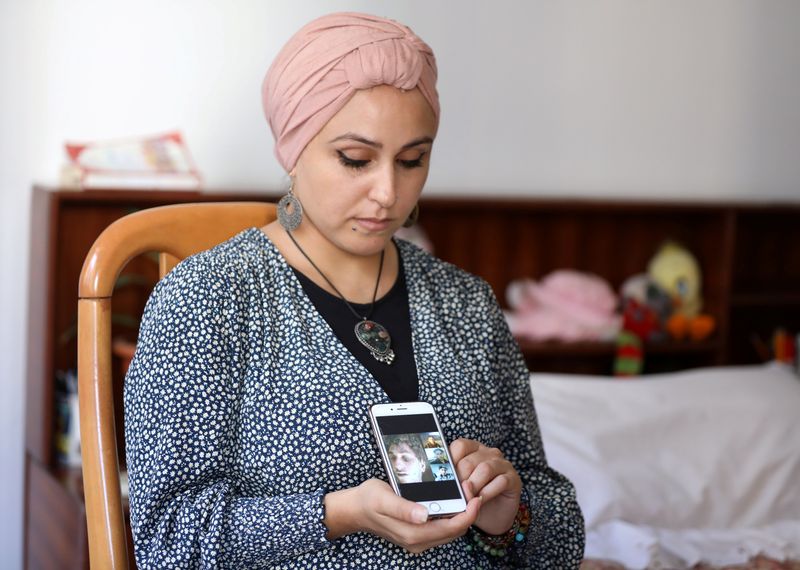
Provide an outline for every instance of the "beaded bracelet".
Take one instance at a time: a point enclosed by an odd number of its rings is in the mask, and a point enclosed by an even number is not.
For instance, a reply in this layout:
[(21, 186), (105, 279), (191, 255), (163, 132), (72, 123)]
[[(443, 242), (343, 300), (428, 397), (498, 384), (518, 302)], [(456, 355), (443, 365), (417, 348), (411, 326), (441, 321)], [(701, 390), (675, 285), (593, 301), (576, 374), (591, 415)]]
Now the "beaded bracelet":
[[(521, 502), (516, 516), (510, 529), (504, 533), (499, 535), (490, 535), (472, 526), (469, 531), (469, 536), (476, 545), (476, 549), (481, 550), (489, 555), (498, 557), (506, 555), (509, 548), (513, 545), (524, 540), (530, 525), (531, 519), (530, 511), (526, 503)], [(467, 549), (472, 551), (472, 545), (468, 545)]]

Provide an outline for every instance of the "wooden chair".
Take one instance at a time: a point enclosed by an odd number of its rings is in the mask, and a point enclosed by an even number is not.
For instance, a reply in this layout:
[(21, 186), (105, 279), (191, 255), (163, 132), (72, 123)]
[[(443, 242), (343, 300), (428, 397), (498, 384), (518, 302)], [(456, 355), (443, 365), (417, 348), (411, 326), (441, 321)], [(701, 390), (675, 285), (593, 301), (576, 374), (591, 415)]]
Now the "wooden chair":
[(116, 569), (128, 568), (127, 543), (120, 487), (119, 466), (114, 411), (114, 392), (111, 373), (111, 294), (120, 272), (133, 257), (148, 252), (158, 252), (160, 276), (164, 276), (183, 258), (214, 246), (246, 228), (265, 225), (276, 217), (274, 204), (250, 202), (198, 203), (163, 206), (136, 212), (114, 222), (98, 237), (85, 259), (79, 282), (78, 339), (78, 368), (83, 479), (91, 569)]

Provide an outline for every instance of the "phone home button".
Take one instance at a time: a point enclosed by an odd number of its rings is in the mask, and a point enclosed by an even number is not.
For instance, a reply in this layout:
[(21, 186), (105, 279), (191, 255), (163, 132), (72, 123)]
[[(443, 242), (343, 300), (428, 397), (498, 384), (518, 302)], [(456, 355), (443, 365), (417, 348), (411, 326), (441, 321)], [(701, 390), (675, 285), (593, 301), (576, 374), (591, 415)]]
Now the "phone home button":
[(441, 507), (438, 502), (433, 502), (429, 504), (429, 509), (431, 513), (437, 513), (441, 511)]

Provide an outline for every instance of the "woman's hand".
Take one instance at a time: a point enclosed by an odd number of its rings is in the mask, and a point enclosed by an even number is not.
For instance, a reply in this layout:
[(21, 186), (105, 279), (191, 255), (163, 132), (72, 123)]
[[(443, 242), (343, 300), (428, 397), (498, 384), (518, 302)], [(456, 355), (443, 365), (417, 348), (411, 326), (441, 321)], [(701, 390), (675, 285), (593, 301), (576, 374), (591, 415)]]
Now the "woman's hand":
[(436, 546), (447, 543), (465, 534), (467, 530), (477, 519), (481, 506), (481, 499), (476, 497), (469, 501), (466, 511), (450, 518), (428, 519), (427, 509), (423, 506), (398, 496), (386, 482), (376, 479), (369, 479), (357, 487), (332, 492), (325, 496), (326, 517), (324, 521), (328, 529), (328, 538), (332, 540), (357, 531), (365, 531), (384, 538), (416, 554)]
[(474, 440), (461, 438), (451, 443), (450, 448), (452, 459), (468, 500), (476, 496), (482, 497), (483, 501), (478, 518), (474, 524), (488, 534), (502, 534), (511, 527), (519, 507), (522, 487), (521, 479), (513, 466), (498, 449), (487, 447)]

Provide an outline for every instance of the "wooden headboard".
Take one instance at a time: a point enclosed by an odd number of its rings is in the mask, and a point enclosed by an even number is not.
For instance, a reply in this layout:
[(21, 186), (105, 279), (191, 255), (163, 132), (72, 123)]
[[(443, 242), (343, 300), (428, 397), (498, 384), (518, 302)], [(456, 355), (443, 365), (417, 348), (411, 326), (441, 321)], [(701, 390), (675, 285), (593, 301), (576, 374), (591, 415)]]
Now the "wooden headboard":
[[(704, 310), (717, 318), (718, 332), (708, 341), (700, 343), (673, 343), (645, 347), (646, 371), (671, 370), (696, 366), (756, 362), (760, 359), (753, 345), (754, 337), (767, 338), (777, 326), (800, 332), (800, 204), (740, 204), (614, 200), (504, 199), (431, 197), (422, 199), (419, 223), (429, 237), (438, 256), (486, 279), (505, 307), (505, 289), (510, 281), (523, 277), (540, 278), (558, 268), (572, 268), (601, 275), (617, 289), (627, 277), (643, 272), (660, 244), (669, 239), (679, 241), (697, 256), (703, 273)], [(614, 348), (590, 343), (571, 345), (521, 343), (532, 369), (603, 373), (609, 373)]]

